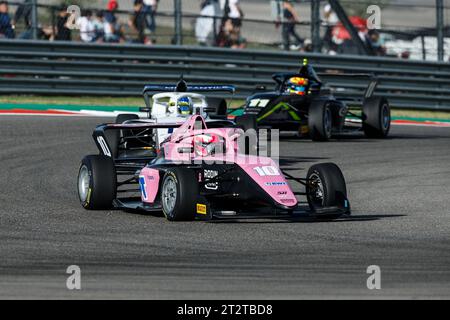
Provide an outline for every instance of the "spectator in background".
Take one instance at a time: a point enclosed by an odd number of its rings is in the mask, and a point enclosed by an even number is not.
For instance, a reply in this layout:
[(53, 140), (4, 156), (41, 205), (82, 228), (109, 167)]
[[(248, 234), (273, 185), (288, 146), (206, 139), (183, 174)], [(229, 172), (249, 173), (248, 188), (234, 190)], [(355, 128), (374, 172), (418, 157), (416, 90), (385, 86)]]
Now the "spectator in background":
[(295, 29), (297, 24), (300, 20), (292, 4), (292, 0), (286, 0), (282, 2), (282, 15), (283, 19), (282, 24), (282, 32), (283, 46), (285, 50), (291, 50), (291, 43), (290, 39), (292, 35), (298, 44), (295, 45), (295, 49), (299, 49), (304, 41), (297, 33)]
[(137, 33), (137, 37), (131, 41), (135, 43), (139, 43), (143, 44), (147, 42), (146, 39), (145, 33), (146, 21), (146, 13), (144, 8), (144, 4), (143, 0), (135, 0), (134, 3), (134, 11), (129, 21), (129, 26)]
[(220, 4), (223, 12), (223, 16), (220, 28), (219, 34), (217, 37), (217, 45), (223, 47), (238, 48), (242, 48), (246, 47), (246, 40), (242, 38), (241, 33), (242, 19), (244, 15), (240, 7), (239, 0), (221, 0)]
[(313, 52), (312, 41), (309, 39), (305, 39), (303, 45), (303, 46), (300, 51), (303, 52)]
[[(20, 4), (16, 10), (13, 20), (11, 22), (13, 30), (15, 29), (15, 26), (23, 17), (25, 26), (25, 30), (19, 34), (17, 38), (22, 39), (28, 40), (33, 38), (33, 34), (31, 14), (32, 10), (32, 0), (26, 0)], [(49, 26), (36, 25), (36, 33), (37, 39), (41, 39), (46, 40), (54, 39), (53, 28)]]
[(80, 37), (83, 42), (92, 42), (96, 39), (94, 39), (95, 35), (94, 31), (95, 31), (93, 22), (92, 21), (92, 12), (91, 10), (87, 10), (83, 13), (85, 14), (79, 18), (77, 23), (79, 24)]
[(225, 19), (226, 21), (229, 17), (231, 20), (233, 27), (236, 31), (240, 31), (240, 29), (242, 25), (242, 19), (244, 16), (244, 14), (240, 6), (239, 0), (221, 0), (221, 7), (223, 8)]
[(20, 22), (21, 18), (23, 17), (25, 25), (25, 29), (27, 30), (31, 29), (32, 25), (31, 17), (32, 7), (32, 0), (24, 0), (24, 2), (20, 4), (17, 8), (12, 22), (13, 26)]
[(236, 29), (231, 18), (225, 21), (224, 25), (217, 38), (217, 46), (222, 47), (236, 49), (244, 49), (247, 45), (246, 39), (240, 36), (240, 30)]
[(54, 39), (54, 40), (59, 41), (71, 41), (71, 30), (67, 27), (67, 23), (69, 15), (67, 12), (67, 10), (66, 6), (62, 5), (59, 9), (56, 21), (56, 33)]
[(326, 28), (325, 34), (323, 40), (324, 46), (328, 53), (333, 55), (337, 53), (338, 49), (338, 48), (337, 44), (333, 41), (333, 27), (337, 25), (339, 21), (339, 19), (336, 14), (332, 9), (331, 5), (327, 3), (324, 7), (324, 11), (322, 19), (323, 20), (323, 24)]
[(143, 9), (145, 16), (145, 22), (147, 27), (151, 33), (154, 33), (156, 29), (156, 25), (155, 14), (156, 14), (159, 0), (143, 0)]
[(104, 38), (105, 42), (120, 42), (122, 37), (121, 27), (118, 22), (115, 13), (118, 8), (118, 4), (116, 0), (109, 0), (107, 5), (107, 9), (104, 14), (104, 21), (105, 19), (104, 28)]
[(102, 42), (104, 39), (104, 27), (105, 29), (104, 22), (104, 16), (103, 11), (99, 10), (101, 11), (97, 11), (95, 17), (92, 22), (94, 27), (94, 41), (98, 42)]
[(411, 54), (410, 51), (406, 50), (407, 51), (403, 51), (399, 56), (399, 58), (407, 60), (409, 59)]
[(0, 38), (6, 38), (11, 39), (15, 37), (15, 35), (12, 23), (8, 11), (8, 3), (5, 1), (0, 1)]
[(217, 17), (221, 15), (221, 10), (219, 0), (202, 0), (200, 7), (201, 8), (200, 17), (197, 18), (195, 28), (195, 33), (197, 40), (200, 45), (214, 45), (216, 41), (216, 37), (220, 30), (220, 26), (221, 22)]
[(376, 55), (381, 56), (385, 56), (387, 51), (385, 47), (381, 44), (380, 35), (378, 31), (374, 29), (368, 31), (367, 41), (368, 43), (373, 49)]

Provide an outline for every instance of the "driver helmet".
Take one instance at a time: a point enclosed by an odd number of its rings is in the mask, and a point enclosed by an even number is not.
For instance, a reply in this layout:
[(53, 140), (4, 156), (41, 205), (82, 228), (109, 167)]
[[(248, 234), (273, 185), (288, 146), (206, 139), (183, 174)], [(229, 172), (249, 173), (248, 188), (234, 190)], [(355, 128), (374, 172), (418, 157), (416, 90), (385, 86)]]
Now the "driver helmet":
[(193, 106), (191, 98), (184, 96), (186, 97), (182, 97), (178, 98), (177, 102), (177, 106), (179, 114), (184, 115), (190, 115), (192, 112)]
[(309, 82), (307, 78), (299, 77), (291, 77), (287, 82), (286, 92), (287, 92), (291, 94), (303, 95), (301, 96), (306, 95), (306, 90)]
[(193, 140), (195, 153), (198, 156), (204, 157), (213, 155), (217, 153), (224, 153), (225, 145), (223, 139), (216, 135), (206, 134), (201, 134), (196, 136), (195, 136)]

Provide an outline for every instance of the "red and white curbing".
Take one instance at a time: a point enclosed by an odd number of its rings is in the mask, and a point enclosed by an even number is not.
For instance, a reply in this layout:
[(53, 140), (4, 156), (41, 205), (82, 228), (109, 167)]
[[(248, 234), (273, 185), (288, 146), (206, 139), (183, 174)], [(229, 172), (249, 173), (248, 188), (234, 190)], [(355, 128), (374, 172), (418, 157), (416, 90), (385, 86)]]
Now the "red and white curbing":
[[(79, 116), (102, 117), (115, 117), (119, 114), (123, 113), (125, 111), (109, 111), (87, 110), (72, 111), (53, 109), (43, 110), (39, 110), (21, 109), (17, 108), (17, 109), (0, 110), (0, 115), (43, 116)], [(400, 119), (392, 120), (391, 125), (414, 126), (441, 127), (450, 127), (450, 122), (444, 122), (428, 120), (420, 121), (414, 120)], [(141, 116), (145, 116), (145, 113), (137, 112), (126, 112), (129, 113), (133, 113)], [(354, 121), (350, 120), (349, 122), (361, 122), (355, 119)], [(235, 117), (231, 116), (228, 118), (232, 119)]]

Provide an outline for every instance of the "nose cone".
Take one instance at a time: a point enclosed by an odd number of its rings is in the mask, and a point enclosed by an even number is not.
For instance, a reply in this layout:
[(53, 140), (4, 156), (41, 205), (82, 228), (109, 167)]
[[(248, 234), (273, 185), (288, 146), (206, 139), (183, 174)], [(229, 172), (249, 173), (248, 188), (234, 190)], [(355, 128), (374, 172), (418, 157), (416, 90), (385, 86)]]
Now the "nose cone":
[(237, 163), (250, 177), (256, 183), (279, 205), (290, 207), (295, 207), (298, 203), (296, 198), (286, 180), (278, 167), (272, 159), (263, 157), (247, 156), (241, 156), (237, 162)]

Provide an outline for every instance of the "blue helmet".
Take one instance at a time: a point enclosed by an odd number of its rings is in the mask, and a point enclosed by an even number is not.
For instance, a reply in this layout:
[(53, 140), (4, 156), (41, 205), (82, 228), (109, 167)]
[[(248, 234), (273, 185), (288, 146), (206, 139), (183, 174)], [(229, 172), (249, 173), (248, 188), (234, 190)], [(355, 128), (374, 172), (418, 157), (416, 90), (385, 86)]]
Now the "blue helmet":
[(178, 98), (177, 103), (177, 107), (180, 114), (185, 115), (190, 115), (192, 112), (192, 101), (190, 97), (185, 97), (187, 96)]

